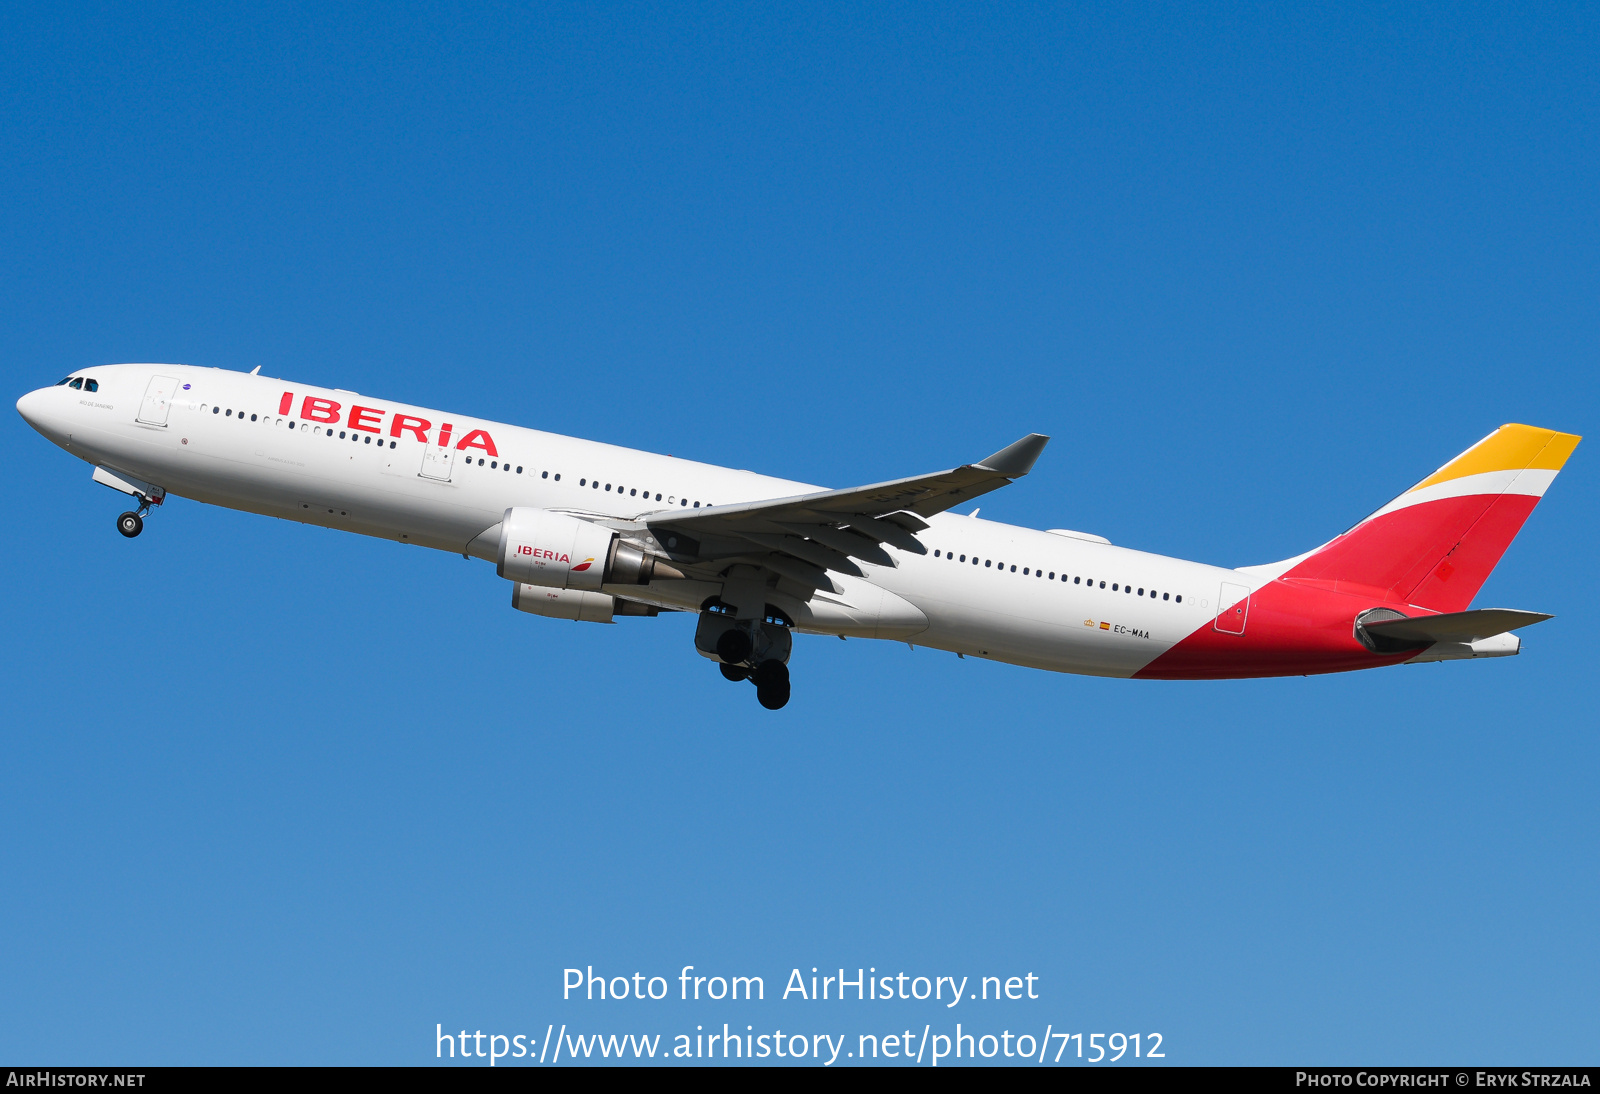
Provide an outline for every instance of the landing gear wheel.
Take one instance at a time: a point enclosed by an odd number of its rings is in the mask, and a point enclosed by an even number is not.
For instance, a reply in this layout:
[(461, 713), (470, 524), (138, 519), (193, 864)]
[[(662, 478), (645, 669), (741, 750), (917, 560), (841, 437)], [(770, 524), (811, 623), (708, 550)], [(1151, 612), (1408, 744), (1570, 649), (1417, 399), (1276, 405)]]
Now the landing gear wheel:
[(786, 697), (790, 681), (786, 664), (775, 659), (769, 659), (760, 663), (751, 673), (751, 679), (759, 689), (782, 687)]
[(142, 532), (143, 522), (141, 515), (131, 511), (122, 513), (117, 519), (117, 528), (121, 535), (128, 538), (135, 538)]
[(734, 682), (743, 681), (749, 677), (750, 671), (746, 666), (723, 663), (718, 666), (725, 679)]
[(733, 628), (724, 632), (717, 640), (716, 651), (721, 661), (729, 665), (737, 665), (745, 661), (753, 650), (753, 643), (748, 633), (741, 629)]
[(789, 701), (791, 690), (789, 672), (785, 663), (775, 659), (768, 659), (758, 664), (749, 676), (756, 686), (758, 700), (763, 707), (770, 710), (780, 709)]

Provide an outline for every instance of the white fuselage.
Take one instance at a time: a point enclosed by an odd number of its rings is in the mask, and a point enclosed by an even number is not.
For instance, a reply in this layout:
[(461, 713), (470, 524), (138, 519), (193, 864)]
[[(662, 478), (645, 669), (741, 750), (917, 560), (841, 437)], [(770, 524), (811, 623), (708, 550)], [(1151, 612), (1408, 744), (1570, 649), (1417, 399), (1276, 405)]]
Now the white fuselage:
[[(40, 432), (85, 461), (202, 502), (490, 559), (495, 545), (478, 537), (497, 526), (508, 507), (526, 506), (636, 521), (653, 512), (791, 496), (820, 489), (811, 485), (378, 399), (217, 369), (174, 365), (118, 365), (85, 370), (98, 391), (50, 387), (25, 395), (18, 408)], [(1208, 621), (1223, 583), (1247, 587), (1260, 582), (1240, 572), (944, 512), (918, 538), (929, 550), (922, 556), (884, 545), (898, 566), (861, 564), (865, 578), (841, 578), (842, 592), (786, 605), (798, 630), (901, 640), (973, 656), (1065, 672), (1127, 677)], [(647, 586), (606, 590), (666, 608), (694, 611), (717, 587), (702, 581), (659, 580)], [(159, 375), (176, 381), (163, 424), (139, 422), (151, 381)], [(338, 421), (322, 423), (301, 416), (306, 397), (339, 404)], [(476, 430), (484, 435), (472, 448), (455, 447)], [(451, 426), (450, 444), (438, 444), (441, 424)]]

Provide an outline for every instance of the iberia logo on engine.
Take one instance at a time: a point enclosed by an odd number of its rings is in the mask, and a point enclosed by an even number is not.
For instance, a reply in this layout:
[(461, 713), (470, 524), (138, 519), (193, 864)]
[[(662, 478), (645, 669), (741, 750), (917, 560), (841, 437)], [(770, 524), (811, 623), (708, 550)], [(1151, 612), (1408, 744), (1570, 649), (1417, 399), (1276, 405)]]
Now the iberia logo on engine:
[[(537, 548), (530, 545), (519, 545), (516, 549), (516, 553), (521, 556), (557, 562), (570, 562), (570, 556), (564, 553), (555, 552), (547, 549)], [(593, 562), (592, 557), (574, 569), (583, 569)]]

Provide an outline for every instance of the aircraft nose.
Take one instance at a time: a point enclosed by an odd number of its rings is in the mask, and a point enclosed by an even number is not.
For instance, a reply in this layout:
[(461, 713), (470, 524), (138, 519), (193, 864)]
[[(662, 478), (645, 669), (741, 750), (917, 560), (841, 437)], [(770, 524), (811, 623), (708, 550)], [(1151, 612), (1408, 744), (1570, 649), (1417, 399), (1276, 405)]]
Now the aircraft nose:
[(19, 413), (30, 426), (39, 429), (42, 421), (42, 403), (44, 402), (46, 389), (38, 389), (24, 394), (17, 402), (16, 406)]

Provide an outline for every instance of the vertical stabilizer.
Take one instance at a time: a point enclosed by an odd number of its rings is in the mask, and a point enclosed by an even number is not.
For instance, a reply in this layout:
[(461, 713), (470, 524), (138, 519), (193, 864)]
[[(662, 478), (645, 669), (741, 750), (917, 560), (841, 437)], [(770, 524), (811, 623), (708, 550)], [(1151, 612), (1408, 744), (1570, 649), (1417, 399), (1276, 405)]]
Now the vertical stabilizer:
[(1445, 612), (1464, 611), (1581, 439), (1576, 435), (1518, 424), (1503, 426), (1342, 535), (1307, 556), (1282, 575), (1284, 579), (1370, 595)]

